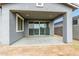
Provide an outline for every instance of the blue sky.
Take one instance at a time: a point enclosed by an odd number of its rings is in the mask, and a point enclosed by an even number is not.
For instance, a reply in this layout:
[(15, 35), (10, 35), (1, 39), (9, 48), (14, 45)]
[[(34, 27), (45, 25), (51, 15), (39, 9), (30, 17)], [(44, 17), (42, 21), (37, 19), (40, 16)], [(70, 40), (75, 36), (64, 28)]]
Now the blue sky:
[(74, 11), (73, 10), (72, 16), (76, 16), (79, 15), (79, 9), (78, 9)]
[[(76, 9), (76, 10), (72, 12), (72, 17), (77, 16), (79, 15), (79, 9)], [(63, 20), (63, 18), (61, 18), (57, 19), (54, 23), (55, 23), (59, 22)]]

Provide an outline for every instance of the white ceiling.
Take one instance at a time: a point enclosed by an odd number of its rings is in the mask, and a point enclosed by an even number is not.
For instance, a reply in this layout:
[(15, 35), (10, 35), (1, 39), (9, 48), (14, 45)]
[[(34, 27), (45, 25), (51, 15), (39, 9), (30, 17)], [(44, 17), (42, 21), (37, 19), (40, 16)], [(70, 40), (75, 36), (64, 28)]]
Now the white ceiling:
[(22, 16), (27, 19), (53, 19), (65, 13), (59, 12), (49, 12), (37, 11), (14, 11), (12, 12), (17, 12), (18, 13)]

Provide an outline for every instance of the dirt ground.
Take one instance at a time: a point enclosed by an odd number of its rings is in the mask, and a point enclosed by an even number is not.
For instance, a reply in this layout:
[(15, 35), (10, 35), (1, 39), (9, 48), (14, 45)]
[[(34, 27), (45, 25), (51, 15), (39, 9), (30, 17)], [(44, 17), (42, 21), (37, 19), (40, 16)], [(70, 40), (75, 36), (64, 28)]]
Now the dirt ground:
[(24, 56), (24, 55), (27, 56), (25, 55), (30, 56), (70, 56), (71, 54), (71, 56), (75, 55), (75, 56), (79, 55), (79, 41), (75, 40), (74, 40), (72, 44), (71, 46), (71, 44), (59, 45), (51, 45), (37, 46), (29, 46), (25, 45), (24, 47), (24, 45), (20, 46), (22, 45), (18, 46), (19, 45), (15, 46), (10, 45), (12, 46), (3, 45), (0, 45), (0, 55), (7, 56), (21, 56), (19, 55)]

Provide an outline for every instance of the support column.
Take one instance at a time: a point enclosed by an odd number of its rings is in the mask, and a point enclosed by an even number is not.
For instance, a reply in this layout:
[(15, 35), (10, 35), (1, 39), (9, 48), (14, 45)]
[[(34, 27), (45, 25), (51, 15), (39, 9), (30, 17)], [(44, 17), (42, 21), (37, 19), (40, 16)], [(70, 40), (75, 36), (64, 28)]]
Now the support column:
[(54, 22), (52, 21), (50, 21), (50, 35), (54, 35)]
[(67, 12), (64, 16), (63, 25), (63, 40), (65, 43), (69, 43), (72, 42), (72, 19), (71, 12), (68, 13)]
[(1, 44), (5, 44), (9, 45), (9, 12), (6, 8), (2, 8), (2, 18), (1, 29), (2, 33), (1, 31), (1, 37), (0, 38)]

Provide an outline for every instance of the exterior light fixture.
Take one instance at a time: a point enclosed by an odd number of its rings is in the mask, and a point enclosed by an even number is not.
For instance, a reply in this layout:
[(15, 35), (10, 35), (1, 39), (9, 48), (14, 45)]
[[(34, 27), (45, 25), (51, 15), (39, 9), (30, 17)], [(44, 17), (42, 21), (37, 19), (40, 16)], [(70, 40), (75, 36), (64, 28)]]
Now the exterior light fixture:
[(44, 5), (44, 3), (36, 3), (36, 6), (39, 7), (43, 7)]

